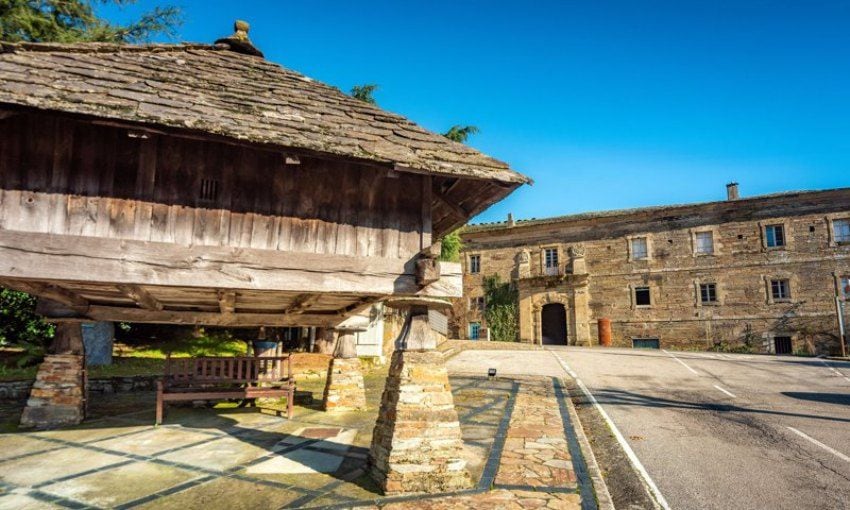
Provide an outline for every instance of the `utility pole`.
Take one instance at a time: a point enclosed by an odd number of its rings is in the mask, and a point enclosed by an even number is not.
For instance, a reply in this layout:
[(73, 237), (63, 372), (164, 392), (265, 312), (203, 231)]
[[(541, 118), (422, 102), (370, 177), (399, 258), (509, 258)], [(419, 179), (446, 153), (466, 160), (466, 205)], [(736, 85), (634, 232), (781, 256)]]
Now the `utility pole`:
[(838, 317), (840, 339), (841, 353), (842, 358), (847, 356), (846, 350), (845, 339), (844, 309), (844, 304), (840, 296), (836, 294), (835, 299), (836, 309)]

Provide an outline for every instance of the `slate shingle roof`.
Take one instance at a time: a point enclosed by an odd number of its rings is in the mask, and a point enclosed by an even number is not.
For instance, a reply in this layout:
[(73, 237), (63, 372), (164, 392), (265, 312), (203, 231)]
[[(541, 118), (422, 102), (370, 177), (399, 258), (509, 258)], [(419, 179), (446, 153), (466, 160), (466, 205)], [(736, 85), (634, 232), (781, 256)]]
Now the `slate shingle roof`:
[(529, 182), (528, 178), (510, 169), (508, 165), (422, 128), (405, 118), (352, 98), (339, 90), (265, 60), (232, 52), (222, 45), (215, 46), (194, 44), (127, 46), (93, 43), (63, 44), (1, 43), (0, 49), (0, 103), (4, 103), (118, 120), (187, 129), (253, 142), (375, 161), (446, 176), (479, 178), (515, 184)]

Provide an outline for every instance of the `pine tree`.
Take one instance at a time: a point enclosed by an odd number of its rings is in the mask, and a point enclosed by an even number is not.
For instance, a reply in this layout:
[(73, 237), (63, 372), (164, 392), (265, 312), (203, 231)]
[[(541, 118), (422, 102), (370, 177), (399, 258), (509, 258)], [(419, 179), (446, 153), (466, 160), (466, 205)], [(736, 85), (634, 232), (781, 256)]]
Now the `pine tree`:
[(174, 35), (176, 27), (180, 24), (180, 10), (175, 6), (157, 7), (144, 14), (136, 21), (126, 24), (116, 24), (100, 17), (95, 12), (98, 4), (114, 3), (123, 6), (133, 4), (137, 0), (0, 0), (0, 40), (11, 42), (57, 42), (61, 43), (86, 42), (136, 43), (149, 41), (156, 34)]

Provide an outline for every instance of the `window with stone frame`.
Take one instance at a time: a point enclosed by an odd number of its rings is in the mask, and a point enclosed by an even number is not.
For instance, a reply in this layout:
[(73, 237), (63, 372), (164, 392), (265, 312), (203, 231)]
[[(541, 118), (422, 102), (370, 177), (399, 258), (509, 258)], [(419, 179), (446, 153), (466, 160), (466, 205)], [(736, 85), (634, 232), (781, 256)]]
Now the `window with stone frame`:
[(646, 286), (634, 287), (634, 300), (635, 306), (651, 306), (651, 297), (650, 288)]
[(484, 296), (479, 296), (475, 297), (470, 297), (469, 309), (472, 311), (473, 310), (483, 313), (485, 310), (486, 302)]
[(480, 334), (481, 324), (478, 322), (470, 322), (469, 325), (469, 339), (473, 340), (477, 340), (480, 338)]
[(850, 219), (841, 219), (833, 221), (833, 235), (835, 243), (840, 244), (850, 244)]
[(770, 288), (772, 300), (775, 302), (782, 301), (787, 301), (791, 300), (790, 283), (789, 279), (772, 279), (770, 282)]
[(545, 248), (543, 253), (544, 257), (544, 270), (546, 275), (559, 275), (559, 263), (558, 248)]
[(714, 304), (718, 303), (717, 290), (717, 283), (701, 283), (699, 286), (700, 296), (700, 300), (701, 304)]
[(648, 243), (646, 237), (638, 237), (630, 239), (630, 254), (632, 260), (644, 260), (648, 259)]
[(714, 253), (713, 232), (709, 231), (703, 232), (696, 232), (694, 237), (695, 245), (695, 253), (699, 255), (710, 255)]
[(481, 267), (481, 260), (480, 255), (469, 255), (469, 262), (468, 269), (470, 274), (476, 274), (480, 273)]
[(765, 228), (765, 243), (768, 248), (774, 248), (786, 246), (786, 240), (785, 236), (784, 225), (778, 224), (773, 225), (767, 225)]

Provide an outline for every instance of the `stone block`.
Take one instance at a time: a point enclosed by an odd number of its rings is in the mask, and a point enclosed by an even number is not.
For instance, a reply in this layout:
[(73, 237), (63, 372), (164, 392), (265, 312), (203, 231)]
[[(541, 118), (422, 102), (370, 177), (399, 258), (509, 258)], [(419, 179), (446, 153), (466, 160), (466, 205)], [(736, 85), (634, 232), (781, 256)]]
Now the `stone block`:
[(32, 389), (21, 419), (21, 426), (25, 428), (51, 428), (77, 424), (83, 420), (85, 415), (85, 397), (83, 355), (62, 354), (60, 355), (47, 355), (40, 366)]
[(361, 410), (366, 408), (365, 388), (360, 360), (356, 358), (333, 358), (327, 376), (327, 380), (324, 392), (324, 410), (329, 411), (344, 411)]

